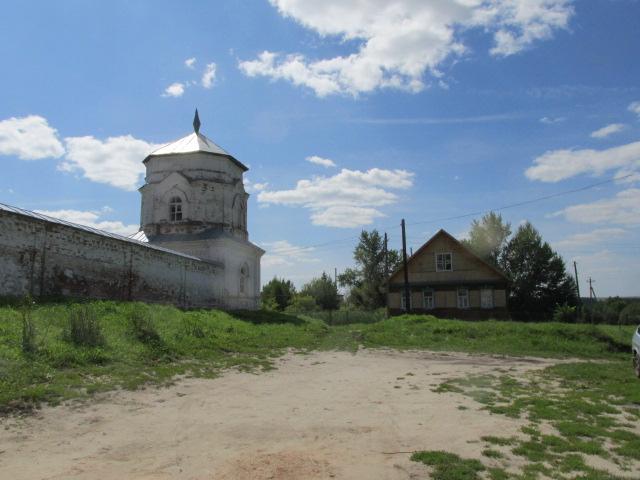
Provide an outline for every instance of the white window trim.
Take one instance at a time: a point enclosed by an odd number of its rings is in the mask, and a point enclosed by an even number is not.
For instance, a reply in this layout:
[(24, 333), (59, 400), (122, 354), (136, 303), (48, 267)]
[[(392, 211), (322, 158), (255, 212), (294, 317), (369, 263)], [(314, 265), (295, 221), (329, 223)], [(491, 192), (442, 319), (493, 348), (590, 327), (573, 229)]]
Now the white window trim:
[[(423, 305), (424, 309), (429, 310), (431, 310), (435, 308), (435, 291), (432, 289), (426, 289), (424, 290), (423, 291)], [(430, 293), (431, 301), (431, 306), (427, 306), (426, 297), (427, 297), (427, 293)]]
[[(454, 270), (453, 267), (453, 256), (452, 252), (436, 252), (435, 255), (435, 266), (436, 272), (450, 272)], [(438, 256), (440, 255), (449, 255), (450, 257), (451, 270), (443, 269), (439, 269), (438, 266)]]
[[(495, 291), (493, 287), (482, 287), (480, 290), (480, 302), (481, 308), (486, 309), (491, 309), (495, 308)], [(482, 302), (482, 292), (484, 291), (487, 290), (491, 292), (491, 306), (484, 306)]]
[[(457, 289), (457, 308), (462, 309), (466, 309), (470, 308), (470, 293), (468, 288), (464, 287), (461, 287)], [(461, 305), (461, 298), (466, 298), (466, 305)], [(460, 293), (462, 290), (466, 291), (466, 295), (461, 297)]]

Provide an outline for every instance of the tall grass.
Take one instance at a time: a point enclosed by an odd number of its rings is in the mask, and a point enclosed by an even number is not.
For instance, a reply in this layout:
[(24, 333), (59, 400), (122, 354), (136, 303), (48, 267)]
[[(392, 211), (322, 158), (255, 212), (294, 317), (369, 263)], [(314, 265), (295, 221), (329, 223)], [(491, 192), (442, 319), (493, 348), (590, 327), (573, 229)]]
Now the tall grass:
[(91, 305), (82, 304), (69, 307), (68, 322), (63, 335), (66, 340), (78, 346), (94, 347), (103, 346), (105, 342), (100, 323)]

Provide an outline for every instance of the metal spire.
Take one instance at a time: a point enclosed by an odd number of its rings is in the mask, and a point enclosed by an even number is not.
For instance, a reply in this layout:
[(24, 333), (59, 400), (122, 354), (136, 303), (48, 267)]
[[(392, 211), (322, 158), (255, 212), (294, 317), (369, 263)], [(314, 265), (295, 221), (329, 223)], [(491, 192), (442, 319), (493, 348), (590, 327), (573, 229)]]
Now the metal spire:
[(196, 134), (199, 134), (199, 131), (201, 124), (198, 113), (198, 111), (196, 108), (195, 113), (193, 123), (194, 130)]

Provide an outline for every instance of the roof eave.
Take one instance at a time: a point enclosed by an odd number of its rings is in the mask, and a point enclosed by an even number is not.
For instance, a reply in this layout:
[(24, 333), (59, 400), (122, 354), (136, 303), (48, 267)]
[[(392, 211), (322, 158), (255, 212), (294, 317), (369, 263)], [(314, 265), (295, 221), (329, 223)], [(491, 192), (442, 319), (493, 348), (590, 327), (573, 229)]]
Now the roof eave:
[(244, 164), (231, 155), (227, 154), (222, 154), (210, 152), (202, 151), (193, 151), (191, 152), (184, 152), (161, 154), (150, 154), (144, 159), (142, 163), (145, 164), (152, 158), (160, 157), (175, 156), (190, 155), (196, 153), (211, 155), (226, 158), (230, 160), (244, 172), (250, 170)]

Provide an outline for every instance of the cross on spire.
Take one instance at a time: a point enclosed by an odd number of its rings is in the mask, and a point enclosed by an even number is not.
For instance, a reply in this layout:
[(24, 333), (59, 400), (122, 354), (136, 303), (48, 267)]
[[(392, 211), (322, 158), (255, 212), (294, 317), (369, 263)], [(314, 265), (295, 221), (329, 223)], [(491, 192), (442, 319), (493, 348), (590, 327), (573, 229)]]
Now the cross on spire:
[(198, 113), (198, 111), (196, 108), (195, 113), (193, 123), (194, 130), (196, 134), (199, 134), (199, 131), (201, 124)]

